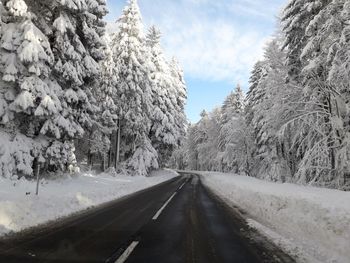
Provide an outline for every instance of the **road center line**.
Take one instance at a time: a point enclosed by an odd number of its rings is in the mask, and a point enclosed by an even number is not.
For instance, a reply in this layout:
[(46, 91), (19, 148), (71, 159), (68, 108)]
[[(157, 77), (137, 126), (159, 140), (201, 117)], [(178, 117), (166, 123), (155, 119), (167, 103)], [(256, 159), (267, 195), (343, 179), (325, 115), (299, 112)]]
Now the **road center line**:
[(178, 190), (181, 190), (183, 187), (187, 182), (188, 181), (185, 182), (180, 186)]
[(152, 219), (153, 220), (157, 220), (160, 215), (167, 205), (169, 204), (176, 194), (176, 191), (167, 201), (158, 211), (154, 216)]
[(133, 251), (136, 247), (138, 245), (139, 241), (133, 241), (120, 257), (114, 262), (117, 263), (124, 263), (128, 258)]

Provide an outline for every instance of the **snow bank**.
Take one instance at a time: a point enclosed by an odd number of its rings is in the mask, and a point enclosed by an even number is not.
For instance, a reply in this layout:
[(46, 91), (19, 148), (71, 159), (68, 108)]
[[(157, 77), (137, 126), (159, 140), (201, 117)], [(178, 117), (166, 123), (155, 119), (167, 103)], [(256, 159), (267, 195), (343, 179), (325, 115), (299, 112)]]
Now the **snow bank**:
[[(155, 185), (177, 176), (176, 172), (170, 170), (156, 171), (149, 177), (135, 176), (137, 177), (119, 176), (114, 177), (108, 174), (96, 175), (87, 173), (77, 177), (43, 182), (40, 188), (39, 196), (32, 195), (35, 191), (36, 183), (24, 180), (14, 181), (0, 177), (0, 235), (4, 235), (14, 231), (15, 232), (65, 216), (124, 196), (129, 194)], [(32, 193), (29, 195), (25, 194)]]
[(350, 192), (287, 184), (282, 184), (263, 181), (249, 177), (217, 173), (203, 173), (203, 183), (231, 205), (236, 205), (245, 211), (250, 218), (248, 222), (280, 245), (290, 253), (297, 257), (302, 262), (327, 262), (350, 263)]

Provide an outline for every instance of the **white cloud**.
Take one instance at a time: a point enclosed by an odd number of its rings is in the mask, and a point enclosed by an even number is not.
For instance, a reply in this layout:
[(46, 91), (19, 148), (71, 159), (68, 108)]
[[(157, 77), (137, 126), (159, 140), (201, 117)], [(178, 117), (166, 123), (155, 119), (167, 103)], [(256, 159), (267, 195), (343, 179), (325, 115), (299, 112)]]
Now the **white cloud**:
[(237, 81), (246, 82), (249, 72), (256, 61), (262, 57), (264, 44), (273, 30), (274, 17), (278, 15), (279, 6), (283, 0), (273, 0), (268, 3), (264, 0), (218, 0), (214, 1), (208, 0), (139, 0), (144, 20), (147, 25), (156, 24), (163, 31), (163, 45), (168, 55), (177, 57), (183, 65), (186, 75), (204, 80), (227, 81)]
[(179, 59), (183, 65), (187, 74), (200, 79), (221, 80), (238, 81), (245, 76), (255, 62), (262, 57), (262, 49), (267, 37), (259, 35), (257, 32), (242, 32), (237, 28), (222, 21), (213, 22), (207, 21), (200, 22), (196, 21), (181, 30), (167, 31), (163, 41), (164, 46), (168, 53), (175, 54)]

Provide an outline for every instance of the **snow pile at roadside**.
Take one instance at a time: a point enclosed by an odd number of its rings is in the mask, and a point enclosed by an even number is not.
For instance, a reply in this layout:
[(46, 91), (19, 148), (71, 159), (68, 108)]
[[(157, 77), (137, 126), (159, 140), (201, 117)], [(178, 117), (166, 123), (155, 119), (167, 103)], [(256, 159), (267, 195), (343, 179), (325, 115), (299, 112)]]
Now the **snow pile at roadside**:
[(227, 174), (202, 172), (204, 184), (231, 205), (236, 205), (245, 211), (248, 215), (250, 225), (256, 228), (269, 237), (288, 252), (297, 257), (300, 262), (333, 262), (350, 263), (350, 192), (287, 184), (274, 183), (243, 176), (239, 176)]
[[(170, 170), (155, 171), (150, 177), (134, 176), (136, 177), (124, 176), (113, 176), (106, 174), (96, 175), (87, 173), (77, 177), (44, 182), (40, 187), (39, 197), (34, 195), (35, 191), (36, 183), (24, 180), (14, 181), (0, 177), (0, 235), (4, 235), (11, 232), (15, 232), (52, 220), (110, 201), (163, 182), (179, 175), (175, 172)], [(25, 194), (31, 192), (30, 196)]]

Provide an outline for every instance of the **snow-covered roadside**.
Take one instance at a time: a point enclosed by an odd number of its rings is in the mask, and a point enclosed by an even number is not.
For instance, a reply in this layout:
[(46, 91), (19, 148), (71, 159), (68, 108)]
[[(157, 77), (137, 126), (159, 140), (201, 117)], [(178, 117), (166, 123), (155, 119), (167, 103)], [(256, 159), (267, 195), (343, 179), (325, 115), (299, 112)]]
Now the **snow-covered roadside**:
[(315, 262), (350, 263), (350, 192), (287, 184), (281, 184), (264, 181), (249, 177), (218, 173), (199, 172), (203, 175), (203, 183), (229, 204), (238, 206), (246, 212), (249, 218), (247, 223), (256, 228), (302, 262)]
[[(107, 174), (96, 175), (87, 173), (77, 177), (45, 182), (40, 188), (40, 192), (39, 196), (32, 195), (35, 190), (35, 182), (29, 182), (24, 180), (16, 181), (0, 178), (0, 236), (13, 232), (20, 231), (24, 229), (69, 215), (73, 213), (117, 199), (132, 193), (158, 184), (168, 180), (178, 175), (176, 172), (169, 170), (156, 171), (149, 177), (112, 176)], [(31, 192), (30, 196), (25, 194)]]

